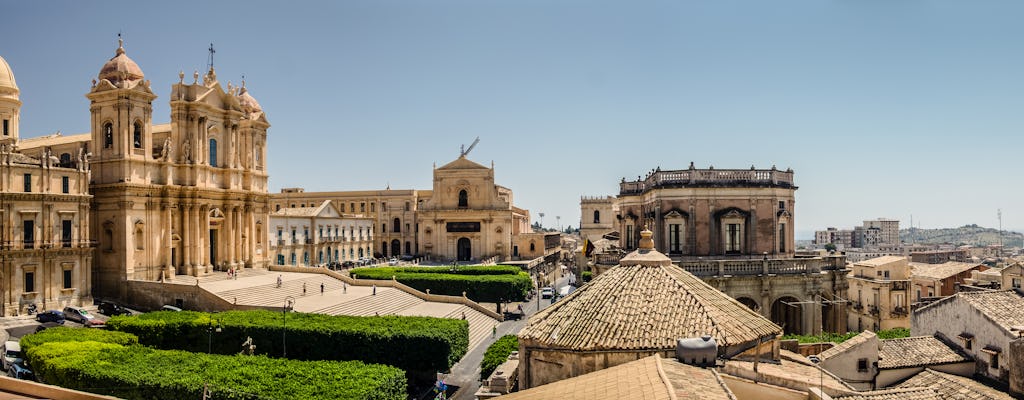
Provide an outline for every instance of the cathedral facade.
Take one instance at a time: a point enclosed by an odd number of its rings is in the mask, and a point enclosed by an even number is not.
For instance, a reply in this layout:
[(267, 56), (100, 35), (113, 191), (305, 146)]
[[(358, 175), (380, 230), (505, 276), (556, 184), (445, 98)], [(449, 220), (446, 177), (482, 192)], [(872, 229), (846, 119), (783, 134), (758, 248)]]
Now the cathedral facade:
[(81, 153), (90, 167), (89, 191), (92, 195), (90, 234), (98, 242), (93, 263), (93, 282), (95, 295), (127, 300), (127, 282), (133, 280), (166, 281), (178, 275), (197, 276), (228, 269), (267, 267), (267, 229), (269, 218), (266, 163), (266, 137), (269, 124), (258, 102), (248, 93), (243, 80), (242, 87), (222, 86), (212, 66), (201, 79), (197, 71), (189, 84), (183, 72), (172, 88), (170, 98), (170, 124), (152, 123), (152, 103), (157, 98), (139, 66), (127, 56), (122, 44), (101, 68), (88, 93), (91, 117), (90, 134), (70, 136), (53, 135), (35, 140), (23, 151), (55, 154), (58, 161)]

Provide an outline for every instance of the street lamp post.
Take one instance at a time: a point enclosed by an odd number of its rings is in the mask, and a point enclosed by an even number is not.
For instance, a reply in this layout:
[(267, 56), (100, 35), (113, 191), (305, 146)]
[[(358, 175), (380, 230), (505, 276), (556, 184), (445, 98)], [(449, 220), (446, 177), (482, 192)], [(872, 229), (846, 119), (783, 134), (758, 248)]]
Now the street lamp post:
[(284, 305), (282, 309), (283, 317), (282, 342), (283, 358), (287, 358), (286, 345), (286, 320), (287, 314), (294, 305), (295, 299), (291, 296), (286, 296)]
[(216, 332), (220, 333), (222, 330), (219, 324), (215, 327), (213, 324), (213, 320), (211, 319), (208, 324), (208, 354), (212, 354), (212, 333)]

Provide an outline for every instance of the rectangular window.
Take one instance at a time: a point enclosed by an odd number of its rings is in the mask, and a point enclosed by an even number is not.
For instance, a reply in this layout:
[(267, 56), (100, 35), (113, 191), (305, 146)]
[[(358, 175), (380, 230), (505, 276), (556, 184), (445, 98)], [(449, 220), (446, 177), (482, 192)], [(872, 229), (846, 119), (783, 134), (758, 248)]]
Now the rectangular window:
[(23, 228), (24, 246), (27, 248), (34, 248), (34, 220), (24, 220), (23, 223)]
[(857, 360), (857, 371), (860, 372), (868, 372), (868, 361), (866, 358), (862, 358)]
[(360, 203), (360, 212), (365, 212), (365, 203)]
[(626, 225), (626, 247), (627, 249), (631, 249), (634, 247), (633, 242), (634, 244), (633, 231), (633, 227), (632, 225), (628, 225), (627, 227)]
[(669, 224), (669, 231), (670, 253), (682, 253), (681, 242), (681, 224)]
[(989, 367), (993, 369), (999, 369), (999, 353), (990, 353), (990, 363)]
[(24, 292), (28, 293), (29, 292), (34, 292), (34, 272), (25, 272), (24, 277)]
[(740, 224), (727, 224), (726, 237), (726, 253), (737, 253), (741, 251), (740, 242)]
[(1012, 288), (1019, 289), (1021, 288), (1021, 278), (1012, 278)]
[(62, 176), (62, 193), (67, 194), (69, 193), (69, 177), (65, 176)]
[(278, 240), (284, 239), (283, 238), (283, 231), (282, 229), (278, 229), (277, 234)]
[(785, 210), (785, 201), (780, 201), (778, 202), (779, 206), (779, 210)]
[(66, 289), (71, 289), (72, 287), (72, 270), (63, 270), (63, 288)]
[[(779, 234), (778, 232), (779, 240), (779, 251), (784, 253), (786, 250), (786, 228), (784, 223), (779, 224)], [(780, 205), (782, 204), (780, 201)]]
[(3, 122), (3, 126), (2, 128), (4, 137), (5, 136), (9, 136), (9, 121), (8, 119), (4, 119)]
[(354, 213), (355, 211), (355, 203), (350, 203), (350, 208), (349, 206), (350, 212)]
[(32, 191), (32, 183), (31, 185), (32, 175), (30, 174), (23, 174), (24, 192), (28, 193)]
[(376, 212), (376, 203), (371, 203), (370, 206), (370, 212)]
[(62, 220), (62, 228), (61, 233), (62, 247), (66, 248), (71, 247), (72, 241), (72, 220)]

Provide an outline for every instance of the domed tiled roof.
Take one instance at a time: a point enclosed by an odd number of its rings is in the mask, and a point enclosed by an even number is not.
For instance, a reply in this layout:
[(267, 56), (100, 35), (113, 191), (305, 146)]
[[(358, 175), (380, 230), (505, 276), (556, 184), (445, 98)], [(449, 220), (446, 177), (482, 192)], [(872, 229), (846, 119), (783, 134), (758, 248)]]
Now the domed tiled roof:
[(144, 78), (144, 74), (137, 64), (126, 55), (123, 46), (123, 40), (119, 39), (119, 46), (116, 51), (116, 55), (103, 65), (97, 79), (101, 80), (105, 79), (115, 84), (124, 80), (132, 81), (139, 80)]
[(17, 91), (18, 89), (13, 72), (10, 67), (4, 59), (0, 56), (0, 88), (11, 89)]
[(258, 112), (263, 111), (261, 107), (254, 97), (250, 95), (245, 87), (243, 81), (243, 85), (240, 90), (238, 97), (239, 104), (243, 112), (249, 114), (254, 112)]

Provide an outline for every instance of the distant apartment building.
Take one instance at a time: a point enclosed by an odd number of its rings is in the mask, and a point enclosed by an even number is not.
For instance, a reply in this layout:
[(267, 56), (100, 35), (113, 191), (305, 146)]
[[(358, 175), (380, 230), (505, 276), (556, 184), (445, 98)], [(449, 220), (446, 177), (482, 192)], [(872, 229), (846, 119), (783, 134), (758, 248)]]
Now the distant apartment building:
[(357, 260), (364, 257), (373, 257), (373, 219), (367, 216), (340, 213), (331, 200), (325, 200), (315, 207), (306, 206), (293, 208), (289, 207), (272, 212), (270, 216), (270, 226), (275, 236), (270, 243), (271, 258), (276, 265), (309, 266)]
[(852, 273), (848, 276), (851, 305), (848, 309), (849, 320), (848, 327), (854, 331), (870, 330), (875, 331), (900, 327), (909, 329), (909, 294), (911, 278), (911, 267), (907, 258), (900, 256), (886, 256), (853, 263)]
[(867, 248), (872, 246), (889, 245), (899, 244), (899, 221), (885, 218), (879, 218), (874, 220), (865, 220), (862, 225), (849, 230), (830, 227), (823, 231), (815, 231), (815, 244), (822, 246), (826, 244), (834, 244), (838, 249), (855, 248)]
[(960, 291), (961, 284), (974, 283), (972, 276), (972, 271), (984, 271), (990, 268), (985, 265), (978, 263), (949, 261), (942, 263), (928, 263), (910, 262), (912, 281), (913, 301), (919, 301), (925, 297), (941, 297), (950, 296)]
[(960, 248), (956, 249), (945, 249), (922, 251), (910, 252), (911, 261), (916, 263), (939, 264), (945, 263), (950, 261), (961, 262), (969, 262), (972, 257), (970, 249), (966, 248)]

